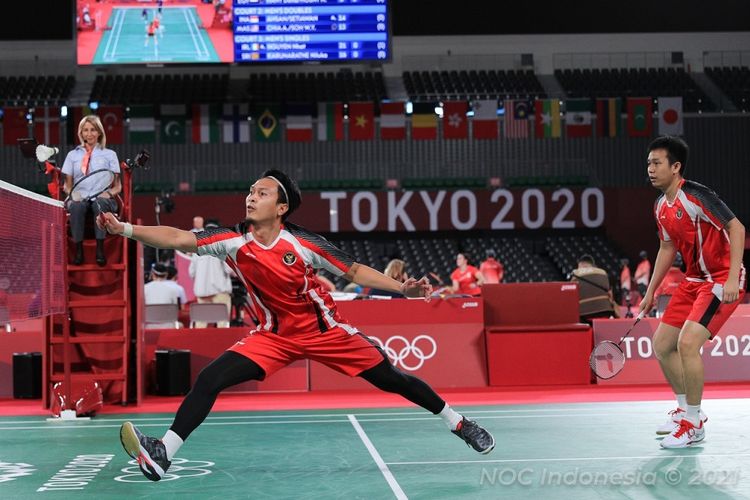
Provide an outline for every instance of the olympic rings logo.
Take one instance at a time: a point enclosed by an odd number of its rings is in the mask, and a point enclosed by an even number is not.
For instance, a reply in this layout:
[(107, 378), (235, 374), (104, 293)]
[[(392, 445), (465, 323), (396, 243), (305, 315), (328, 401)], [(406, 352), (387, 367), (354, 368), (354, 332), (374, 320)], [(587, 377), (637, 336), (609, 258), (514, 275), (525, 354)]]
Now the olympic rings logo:
[(384, 344), (378, 337), (370, 336), (383, 350), (388, 357), (395, 366), (400, 366), (406, 370), (411, 371), (415, 371), (420, 369), (424, 365), (425, 361), (434, 357), (437, 351), (437, 342), (431, 337), (425, 334), (416, 336), (411, 342), (403, 336), (398, 335), (388, 338)]
[[(214, 462), (206, 461), (192, 461), (182, 458), (177, 458), (172, 461), (167, 473), (162, 477), (161, 481), (170, 481), (187, 477), (193, 477), (211, 474), (213, 472), (207, 468), (214, 466)], [(116, 481), (136, 483), (147, 482), (152, 482), (142, 474), (140, 468), (135, 460), (131, 460), (127, 462), (133, 466), (121, 469), (125, 474), (114, 478)]]

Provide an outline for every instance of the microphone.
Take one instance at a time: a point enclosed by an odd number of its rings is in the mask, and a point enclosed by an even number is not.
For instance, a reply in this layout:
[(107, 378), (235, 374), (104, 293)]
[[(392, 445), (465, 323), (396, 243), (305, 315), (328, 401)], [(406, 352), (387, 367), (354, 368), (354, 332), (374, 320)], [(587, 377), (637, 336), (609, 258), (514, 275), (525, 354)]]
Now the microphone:
[(53, 156), (57, 155), (59, 153), (59, 149), (56, 147), (51, 147), (41, 144), (36, 147), (36, 157), (39, 162), (44, 162)]

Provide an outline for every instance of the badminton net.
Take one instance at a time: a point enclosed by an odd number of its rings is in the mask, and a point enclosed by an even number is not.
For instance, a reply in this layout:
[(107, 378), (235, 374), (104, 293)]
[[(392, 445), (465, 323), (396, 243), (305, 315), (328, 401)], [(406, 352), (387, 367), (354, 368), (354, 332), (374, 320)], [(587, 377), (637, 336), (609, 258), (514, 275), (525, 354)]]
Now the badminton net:
[(63, 244), (65, 215), (62, 202), (26, 190), (0, 180), (0, 326), (12, 322), (43, 317), (64, 311), (65, 297), (63, 269)]

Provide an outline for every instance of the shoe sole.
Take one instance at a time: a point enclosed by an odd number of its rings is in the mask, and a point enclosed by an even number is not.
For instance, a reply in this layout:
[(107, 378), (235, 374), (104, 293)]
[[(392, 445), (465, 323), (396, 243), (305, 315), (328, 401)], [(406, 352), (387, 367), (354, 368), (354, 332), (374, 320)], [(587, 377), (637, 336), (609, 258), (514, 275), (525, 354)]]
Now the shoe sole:
[(487, 449), (483, 451), (482, 451), (479, 453), (485, 455), (488, 454), (494, 450), (495, 446), (494, 438), (493, 437), (493, 442), (491, 446)]
[(665, 447), (663, 443), (659, 443), (663, 449), (679, 449), (688, 448), (695, 444), (697, 444), (701, 443), (705, 440), (705, 436), (699, 440), (691, 441), (685, 444), (686, 445), (676, 446), (666, 446)]
[(123, 448), (130, 457), (135, 459), (145, 477), (152, 481), (159, 481), (165, 472), (156, 464), (152, 461), (147, 451), (141, 447), (140, 442), (133, 426), (131, 422), (126, 422), (121, 426), (120, 433), (120, 438)]

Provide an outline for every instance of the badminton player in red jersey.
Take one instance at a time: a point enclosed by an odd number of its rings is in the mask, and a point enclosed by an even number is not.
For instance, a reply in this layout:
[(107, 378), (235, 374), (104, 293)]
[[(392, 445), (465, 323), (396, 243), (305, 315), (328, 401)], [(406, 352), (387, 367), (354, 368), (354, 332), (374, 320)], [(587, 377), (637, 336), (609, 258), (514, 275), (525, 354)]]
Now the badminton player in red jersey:
[(678, 407), (670, 413), (670, 419), (657, 429), (657, 434), (667, 435), (660, 444), (665, 448), (682, 448), (704, 440), (706, 417), (700, 408), (704, 382), (704, 371), (700, 350), (704, 343), (715, 335), (736, 308), (745, 293), (746, 273), (742, 260), (745, 238), (745, 228), (718, 196), (707, 187), (683, 178), (689, 151), (688, 145), (679, 137), (663, 136), (654, 140), (648, 147), (648, 175), (652, 185), (660, 191), (654, 210), (660, 241), (652, 278), (640, 306), (641, 312), (653, 308), (654, 294), (673, 262), (677, 251), (681, 253), (687, 268), (684, 279), (674, 293), (653, 338), (654, 351), (664, 374), (676, 394)]
[(120, 234), (159, 248), (167, 248), (217, 257), (230, 265), (246, 286), (259, 326), (203, 369), (191, 391), (183, 401), (170, 428), (161, 440), (145, 436), (128, 421), (121, 427), (120, 438), (127, 453), (137, 460), (144, 475), (155, 482), (161, 479), (167, 470), (175, 453), (209, 413), (219, 392), (228, 387), (249, 380), (262, 380), (295, 360), (308, 359), (320, 362), (344, 374), (361, 377), (382, 390), (396, 393), (442, 418), (451, 431), (479, 453), (489, 453), (496, 445), (492, 435), (476, 423), (455, 412), (425, 382), (394, 367), (379, 347), (338, 314), (336, 305), (326, 288), (316, 279), (316, 270), (323, 269), (369, 288), (399, 292), (407, 297), (429, 299), (432, 289), (427, 279), (410, 278), (402, 283), (364, 265), (354, 262), (352, 258), (320, 236), (286, 221), (287, 217), (301, 204), (301, 197), (298, 186), (281, 171), (269, 169), (253, 184), (246, 199), (246, 222), (240, 231), (218, 228), (195, 233), (164, 226), (135, 226), (120, 222), (109, 213), (96, 222), (112, 234)]

